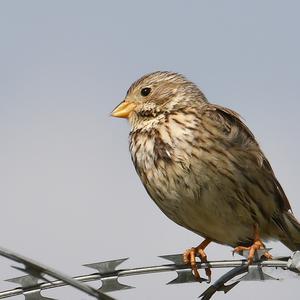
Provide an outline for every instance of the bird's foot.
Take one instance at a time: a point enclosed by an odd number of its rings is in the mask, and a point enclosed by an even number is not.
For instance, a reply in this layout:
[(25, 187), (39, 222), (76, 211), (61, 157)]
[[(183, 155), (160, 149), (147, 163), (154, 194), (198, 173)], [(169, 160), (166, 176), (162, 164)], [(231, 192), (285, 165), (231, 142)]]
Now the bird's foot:
[[(199, 246), (188, 249), (184, 252), (183, 256), (183, 260), (186, 264), (190, 264), (193, 273), (195, 278), (197, 281), (201, 281), (201, 278), (199, 272), (197, 268), (196, 259), (196, 257), (199, 257), (202, 263), (207, 263), (207, 256), (204, 250), (209, 243), (212, 242), (208, 239), (205, 239)], [(210, 283), (211, 279), (211, 269), (209, 268), (205, 268), (205, 272), (207, 277), (208, 277), (207, 282)]]
[[(239, 246), (235, 248), (234, 247), (233, 253), (239, 253), (243, 251), (248, 250), (249, 251), (248, 258), (247, 257), (248, 264), (252, 264), (254, 259), (255, 253), (255, 251), (260, 250), (264, 250), (266, 249), (264, 244), (263, 243), (260, 239), (258, 239), (254, 241), (253, 245), (252, 245), (249, 247)], [(272, 259), (272, 255), (266, 250), (264, 254), (262, 256), (266, 259)]]

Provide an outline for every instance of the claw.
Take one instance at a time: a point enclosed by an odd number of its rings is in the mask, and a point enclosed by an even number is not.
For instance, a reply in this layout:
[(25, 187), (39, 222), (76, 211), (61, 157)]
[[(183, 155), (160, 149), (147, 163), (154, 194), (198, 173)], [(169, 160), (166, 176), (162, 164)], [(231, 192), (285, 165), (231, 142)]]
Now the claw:
[[(255, 236), (254, 241), (252, 245), (248, 247), (240, 246), (235, 247), (232, 253), (234, 255), (235, 253), (239, 253), (243, 251), (248, 250), (249, 252), (247, 260), (249, 265), (251, 265), (253, 262), (255, 256), (255, 252), (258, 250), (264, 250), (266, 249), (264, 244), (261, 240), (259, 234), (258, 228), (259, 227), (255, 226)], [(272, 255), (267, 251), (264, 251), (266, 252), (262, 255), (267, 259), (272, 259)]]
[[(207, 263), (207, 256), (204, 250), (206, 247), (211, 241), (212, 240), (206, 239), (197, 247), (194, 247), (186, 250), (183, 255), (183, 260), (186, 264), (190, 264), (193, 273), (196, 280), (201, 282), (201, 278), (199, 272), (197, 268), (196, 257), (198, 256), (203, 263)], [(205, 268), (205, 272), (207, 277), (208, 277), (207, 282), (210, 283), (211, 279), (211, 269), (209, 268)]]

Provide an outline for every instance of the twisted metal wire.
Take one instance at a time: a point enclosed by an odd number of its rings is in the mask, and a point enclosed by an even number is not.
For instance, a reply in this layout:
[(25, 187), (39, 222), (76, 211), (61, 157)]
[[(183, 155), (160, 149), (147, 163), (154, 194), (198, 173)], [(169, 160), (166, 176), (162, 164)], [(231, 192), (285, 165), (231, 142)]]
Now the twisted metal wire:
[[(24, 295), (26, 300), (40, 300), (53, 299), (41, 296), (41, 291), (68, 285), (72, 286), (97, 299), (111, 300), (115, 299), (104, 293), (113, 291), (129, 289), (134, 287), (122, 284), (117, 280), (121, 277), (146, 274), (176, 271), (177, 277), (167, 284), (179, 284), (196, 281), (190, 268), (182, 262), (182, 254), (159, 256), (172, 262), (168, 264), (155, 266), (150, 266), (115, 270), (119, 265), (128, 259), (127, 258), (84, 265), (97, 271), (93, 273), (74, 277), (70, 277), (62, 273), (23, 256), (6, 249), (0, 247), (0, 255), (19, 263), (23, 264), (25, 268), (14, 267), (25, 272), (29, 275), (27, 275), (7, 280), (21, 285), (21, 286), (10, 290), (0, 291), (0, 299), (6, 298), (19, 295)], [(261, 260), (260, 257), (263, 253), (257, 253), (253, 264), (249, 266), (246, 259), (234, 260), (211, 261), (206, 263), (197, 263), (198, 269), (213, 268), (233, 268), (223, 275), (204, 292), (199, 296), (204, 300), (210, 299), (218, 291), (228, 292), (241, 281), (268, 280), (276, 280), (276, 279), (264, 273), (263, 268), (268, 267), (289, 270), (296, 273), (300, 273), (300, 252), (295, 252), (292, 257), (281, 257), (271, 260)], [(97, 290), (85, 283), (98, 280), (102, 282), (101, 288)], [(230, 284), (226, 285), (229, 281), (242, 274), (246, 274)], [(49, 280), (45, 278), (45, 274), (51, 276), (54, 280)], [(38, 283), (39, 278), (44, 282)], [(247, 257), (247, 252), (243, 254)]]

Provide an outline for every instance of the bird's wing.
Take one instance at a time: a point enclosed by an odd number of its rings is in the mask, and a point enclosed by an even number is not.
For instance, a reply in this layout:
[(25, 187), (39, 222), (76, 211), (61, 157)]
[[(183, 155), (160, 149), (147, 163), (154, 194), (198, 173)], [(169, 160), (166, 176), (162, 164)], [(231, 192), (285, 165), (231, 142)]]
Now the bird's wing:
[(228, 140), (229, 147), (234, 147), (247, 152), (247, 154), (253, 157), (252, 161), (254, 162), (257, 172), (263, 173), (272, 184), (274, 188), (272, 193), (275, 193), (275, 200), (281, 211), (287, 211), (291, 209), (291, 207), (287, 197), (284, 192), (282, 187), (276, 178), (271, 166), (269, 162), (261, 150), (253, 134), (248, 127), (244, 124), (239, 115), (239, 114), (234, 111), (215, 104), (206, 104), (203, 108), (203, 114), (209, 117), (223, 134), (225, 135)]

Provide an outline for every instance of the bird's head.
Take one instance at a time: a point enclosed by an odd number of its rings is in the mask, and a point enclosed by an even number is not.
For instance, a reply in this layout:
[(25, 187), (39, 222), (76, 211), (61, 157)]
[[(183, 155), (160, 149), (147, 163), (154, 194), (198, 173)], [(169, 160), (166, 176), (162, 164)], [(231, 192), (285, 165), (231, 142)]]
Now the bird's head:
[(193, 83), (189, 81), (183, 76), (177, 73), (159, 71), (145, 75), (133, 83), (130, 87), (123, 102), (120, 103), (113, 111), (111, 115), (115, 117), (127, 118), (133, 127), (134, 127), (138, 124), (144, 123), (150, 120), (150, 121), (168, 113), (178, 110), (187, 106), (199, 106), (199, 104), (207, 102), (206, 98), (197, 86)]

